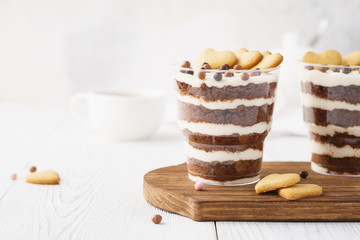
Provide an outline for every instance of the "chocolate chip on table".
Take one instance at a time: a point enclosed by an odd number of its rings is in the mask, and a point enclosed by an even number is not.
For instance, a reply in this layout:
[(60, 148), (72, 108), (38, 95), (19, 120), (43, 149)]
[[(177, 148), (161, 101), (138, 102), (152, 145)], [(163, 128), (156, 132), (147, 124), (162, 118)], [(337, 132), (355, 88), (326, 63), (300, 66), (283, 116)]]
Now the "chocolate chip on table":
[(314, 69), (314, 67), (309, 65), (305, 66), (305, 68), (306, 69), (310, 71)]
[(230, 68), (228, 64), (224, 64), (224, 65), (220, 67), (220, 70), (229, 70), (229, 68)]
[(29, 170), (31, 172), (36, 172), (37, 168), (35, 166), (31, 166)]
[(233, 69), (236, 70), (241, 70), (242, 69), (241, 65), (238, 64), (234, 66)]
[(227, 72), (223, 75), (226, 77), (232, 77), (234, 74), (231, 72)]
[(304, 179), (307, 178), (308, 174), (308, 172), (306, 171), (301, 171), (300, 173), (300, 177)]
[(204, 80), (206, 77), (206, 73), (202, 71), (199, 71), (198, 76), (199, 79)]
[(340, 68), (335, 68), (334, 67), (333, 72), (340, 72)]
[(350, 67), (348, 66), (350, 65), (345, 65), (345, 66), (342, 70), (342, 71), (344, 74), (348, 74), (352, 71)]
[(318, 70), (324, 73), (327, 71), (327, 67), (323, 66), (322, 66), (318, 68)]
[(153, 223), (158, 224), (162, 221), (162, 219), (161, 215), (156, 214), (156, 215), (153, 216), (151, 220), (152, 220)]
[(204, 62), (206, 63), (203, 63), (202, 67), (206, 69), (211, 69), (211, 67), (208, 63)]
[(240, 76), (241, 78), (241, 79), (245, 81), (249, 79), (249, 74), (245, 72), (243, 72), (243, 74), (242, 72)]
[(214, 74), (213, 78), (217, 81), (221, 81), (222, 79), (222, 73), (218, 72)]

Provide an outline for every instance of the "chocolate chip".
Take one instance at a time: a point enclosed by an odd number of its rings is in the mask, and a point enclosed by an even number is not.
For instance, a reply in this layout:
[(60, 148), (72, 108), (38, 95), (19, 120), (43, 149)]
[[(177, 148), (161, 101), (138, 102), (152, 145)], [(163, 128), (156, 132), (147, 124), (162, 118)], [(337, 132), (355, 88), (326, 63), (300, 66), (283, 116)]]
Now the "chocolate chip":
[(35, 166), (31, 166), (29, 170), (31, 172), (36, 172), (37, 168)]
[(220, 67), (220, 70), (229, 70), (229, 68), (230, 68), (228, 64), (224, 64), (224, 65)]
[(199, 71), (198, 76), (199, 79), (204, 80), (206, 77), (206, 73), (202, 71)]
[(335, 68), (334, 67), (333, 72), (340, 72), (340, 68)]
[(306, 171), (301, 171), (300, 173), (300, 177), (304, 179), (307, 178), (308, 174), (308, 172)]
[(152, 220), (153, 223), (158, 224), (162, 221), (162, 216), (157, 214), (153, 216), (151, 220)]
[(222, 77), (222, 73), (218, 72), (214, 74), (213, 78), (217, 81), (221, 81)]
[(206, 69), (211, 69), (211, 66), (207, 63), (205, 63), (201, 66)]
[(324, 73), (327, 71), (327, 68), (323, 66), (322, 66), (318, 68), (318, 70)]
[(241, 78), (241, 79), (245, 81), (249, 79), (249, 74), (245, 72), (243, 72), (243, 74), (242, 72), (240, 76)]
[(233, 69), (236, 70), (241, 70), (242, 69), (241, 65), (238, 64), (234, 66)]
[(234, 74), (231, 72), (226, 72), (224, 76), (227, 77), (232, 77)]
[(306, 68), (305, 69), (309, 70), (310, 71), (314, 69), (314, 67), (309, 65), (304, 67)]
[(192, 70), (187, 70), (186, 73), (187, 74), (193, 75), (194, 73), (194, 71)]
[(350, 67), (348, 66), (350, 65), (345, 65), (345, 66), (342, 70), (342, 71), (344, 74), (348, 74), (352, 71)]
[(251, 72), (250, 75), (252, 77), (256, 76), (260, 76), (261, 74), (261, 72), (255, 71), (253, 72)]

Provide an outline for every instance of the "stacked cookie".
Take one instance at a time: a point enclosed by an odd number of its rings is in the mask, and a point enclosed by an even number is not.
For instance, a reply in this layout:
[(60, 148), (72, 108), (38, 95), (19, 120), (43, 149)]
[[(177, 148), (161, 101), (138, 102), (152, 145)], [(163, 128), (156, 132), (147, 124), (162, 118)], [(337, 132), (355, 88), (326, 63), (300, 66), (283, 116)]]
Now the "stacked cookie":
[(278, 194), (282, 197), (289, 200), (295, 200), (304, 198), (315, 197), (319, 197), (322, 193), (322, 187), (315, 184), (298, 184), (301, 179), (299, 174), (291, 173), (286, 174), (271, 174), (265, 177), (258, 182), (255, 186), (255, 190), (257, 194), (263, 193), (275, 190), (277, 190)]
[(305, 123), (310, 132), (312, 156), (312, 169), (317, 172), (341, 175), (360, 175), (360, 65), (360, 50), (351, 53), (345, 56), (334, 50), (328, 50), (321, 54), (310, 52), (306, 53), (303, 58), (303, 66), (300, 71), (303, 110)]
[(282, 62), (282, 55), (268, 52), (262, 54), (257, 51), (248, 51), (242, 48), (234, 52), (230, 51), (218, 52), (212, 49), (206, 49), (199, 54), (196, 63), (197, 68), (192, 68), (190, 62), (185, 62), (175, 74), (178, 102), (178, 123), (186, 138), (186, 151), (188, 158), (188, 170), (190, 179), (210, 184), (225, 185), (240, 184), (258, 181), (262, 158), (263, 142), (270, 129), (273, 110), (275, 93), (278, 77), (278, 71), (277, 66)]

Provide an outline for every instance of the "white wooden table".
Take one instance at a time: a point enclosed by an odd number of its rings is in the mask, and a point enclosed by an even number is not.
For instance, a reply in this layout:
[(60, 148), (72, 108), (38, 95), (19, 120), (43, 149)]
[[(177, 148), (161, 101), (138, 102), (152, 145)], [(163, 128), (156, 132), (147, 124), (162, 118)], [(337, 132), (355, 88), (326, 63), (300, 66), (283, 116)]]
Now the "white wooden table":
[[(82, 125), (70, 112), (67, 104), (0, 102), (0, 239), (198, 239), (222, 239), (226, 240), (235, 239), (360, 239), (360, 223), (314, 223), (264, 222), (196, 222), (188, 218), (162, 211), (148, 204), (142, 196), (142, 180), (144, 174), (152, 169), (184, 162), (183, 139), (175, 124), (164, 123), (154, 138), (145, 141), (131, 142), (111, 142), (101, 138), (90, 129)], [(307, 140), (305, 137), (287, 136), (272, 134), (267, 139), (264, 157), (264, 161), (305, 161), (309, 159)], [(61, 184), (56, 186), (42, 186), (25, 183), (24, 178), (31, 164), (37, 166), (38, 170), (51, 169), (60, 172)], [(151, 222), (151, 217), (155, 214), (162, 214), (163, 222), (157, 226)], [(16, 181), (10, 180), (9, 176), (13, 171), (19, 175)]]

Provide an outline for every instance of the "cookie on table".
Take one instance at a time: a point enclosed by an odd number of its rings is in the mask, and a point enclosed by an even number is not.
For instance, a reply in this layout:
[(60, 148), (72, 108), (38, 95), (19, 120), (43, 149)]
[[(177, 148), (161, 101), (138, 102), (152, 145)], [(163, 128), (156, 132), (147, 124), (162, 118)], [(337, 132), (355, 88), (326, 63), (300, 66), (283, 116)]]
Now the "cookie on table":
[(200, 53), (197, 59), (196, 64), (198, 67), (202, 67), (203, 63), (208, 63), (211, 67), (213, 69), (218, 69), (222, 66), (226, 64), (231, 68), (236, 64), (237, 60), (235, 53), (231, 51), (215, 51), (215, 50), (211, 48), (207, 48)]
[(294, 200), (306, 198), (316, 197), (320, 196), (323, 192), (322, 187), (318, 185), (314, 184), (297, 184), (284, 188), (278, 189), (278, 195), (282, 197), (289, 200)]
[(257, 64), (262, 60), (263, 56), (259, 51), (248, 51), (247, 49), (243, 48), (242, 48), (235, 51), (235, 54), (237, 58), (237, 64), (241, 66), (241, 69), (250, 69)]
[(255, 186), (255, 190), (257, 194), (275, 190), (293, 185), (299, 182), (300, 182), (300, 178), (299, 174), (293, 173), (289, 173), (287, 174), (271, 174), (261, 179)]
[(341, 65), (343, 60), (341, 55), (338, 51), (334, 50), (328, 50), (320, 54), (316, 54), (316, 53), (310, 51), (306, 53), (303, 57), (302, 61), (305, 63), (319, 64), (324, 65)]
[(360, 66), (360, 50), (356, 50), (358, 51), (354, 51), (345, 56), (342, 57), (342, 65), (359, 66)]
[(25, 181), (26, 179), (26, 182), (34, 184), (59, 184), (59, 175), (57, 172), (50, 170), (47, 170), (39, 172), (34, 172), (27, 175)]

